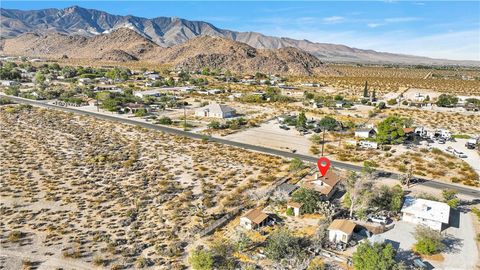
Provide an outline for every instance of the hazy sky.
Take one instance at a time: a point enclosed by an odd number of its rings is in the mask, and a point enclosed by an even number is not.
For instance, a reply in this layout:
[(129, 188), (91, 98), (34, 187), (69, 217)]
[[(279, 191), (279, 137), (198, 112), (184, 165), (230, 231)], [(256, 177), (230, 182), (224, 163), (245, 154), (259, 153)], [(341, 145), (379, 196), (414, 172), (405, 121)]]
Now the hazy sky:
[(74, 5), (102, 10), (116, 15), (132, 15), (150, 18), (161, 16), (175, 16), (191, 20), (200, 20), (209, 22), (220, 28), (241, 31), (253, 31), (275, 36), (281, 36), (320, 42), (342, 44), (358, 48), (426, 56), (437, 58), (468, 60), (480, 60), (480, 1), (461, 2), (447, 1), (439, 2), (425, 1), (329, 2), (261, 2), (255, 1), (233, 2), (169, 2), (97, 1), (2, 1), (0, 4), (2, 8), (28, 9), (63, 8)]

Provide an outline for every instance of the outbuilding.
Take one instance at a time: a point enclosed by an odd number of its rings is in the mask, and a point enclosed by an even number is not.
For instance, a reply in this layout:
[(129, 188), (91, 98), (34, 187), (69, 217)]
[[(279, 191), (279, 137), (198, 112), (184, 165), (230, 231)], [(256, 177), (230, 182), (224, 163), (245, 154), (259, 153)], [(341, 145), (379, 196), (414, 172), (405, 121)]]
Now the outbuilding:
[(376, 131), (372, 128), (360, 128), (355, 130), (355, 137), (362, 138), (372, 138), (376, 135)]
[(240, 225), (248, 230), (257, 229), (266, 225), (268, 221), (269, 216), (260, 209), (256, 208), (251, 210), (244, 215), (240, 218)]
[(304, 204), (293, 201), (289, 201), (288, 203), (287, 201), (287, 210), (290, 209), (294, 210), (293, 211), (294, 216), (300, 216), (302, 213), (302, 207), (303, 205)]
[(329, 234), (329, 241), (332, 242), (338, 243), (339, 242), (348, 243), (350, 240), (352, 236), (354, 229), (356, 225), (355, 223), (349, 220), (343, 219), (335, 219), (330, 225), (328, 228)]

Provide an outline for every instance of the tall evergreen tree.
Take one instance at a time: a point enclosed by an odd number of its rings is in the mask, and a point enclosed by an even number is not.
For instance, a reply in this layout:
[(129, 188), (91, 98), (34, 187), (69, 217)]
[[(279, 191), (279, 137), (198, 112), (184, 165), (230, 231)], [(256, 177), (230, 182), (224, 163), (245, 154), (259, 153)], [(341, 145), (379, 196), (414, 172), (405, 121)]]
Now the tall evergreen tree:
[(366, 99), (367, 98), (369, 97), (368, 92), (368, 83), (366, 80), (365, 85), (363, 95)]

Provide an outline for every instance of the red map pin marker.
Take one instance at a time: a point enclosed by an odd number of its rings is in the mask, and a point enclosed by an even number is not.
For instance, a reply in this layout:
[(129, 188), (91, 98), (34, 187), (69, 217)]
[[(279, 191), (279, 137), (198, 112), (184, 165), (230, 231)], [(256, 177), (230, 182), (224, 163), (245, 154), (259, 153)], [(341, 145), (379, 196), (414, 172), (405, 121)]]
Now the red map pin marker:
[(324, 176), (327, 172), (330, 166), (330, 161), (329, 159), (325, 157), (322, 157), (317, 160), (317, 165), (322, 176)]

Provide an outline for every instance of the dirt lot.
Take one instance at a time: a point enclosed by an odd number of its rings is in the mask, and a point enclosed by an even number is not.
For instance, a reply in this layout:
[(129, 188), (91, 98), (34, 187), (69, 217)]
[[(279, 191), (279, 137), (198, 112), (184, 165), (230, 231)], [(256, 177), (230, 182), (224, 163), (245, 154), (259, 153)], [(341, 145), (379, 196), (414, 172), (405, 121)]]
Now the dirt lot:
[(7, 269), (21, 269), (23, 265), (32, 264), (40, 269), (66, 268), (89, 269), (102, 266), (132, 268), (146, 265), (154, 269), (182, 269), (186, 264), (186, 256), (189, 245), (194, 245), (198, 238), (198, 232), (213, 221), (217, 215), (241, 205), (249, 206), (251, 192), (260, 192), (285, 173), (289, 164), (279, 158), (216, 144), (194, 140), (139, 128), (70, 114), (15, 105), (0, 107), (0, 138), (0, 153), (2, 157), (0, 199), (0, 239), (3, 258), (0, 262)]
[(293, 127), (289, 130), (280, 129), (277, 120), (272, 120), (266, 123), (265, 123), (258, 127), (248, 129), (244, 131), (226, 136), (224, 138), (234, 141), (247, 143), (256, 145), (260, 145), (276, 149), (287, 151), (294, 149), (301, 154), (309, 154), (309, 150), (311, 143), (308, 138), (312, 136), (312, 134), (310, 134), (303, 136)]

